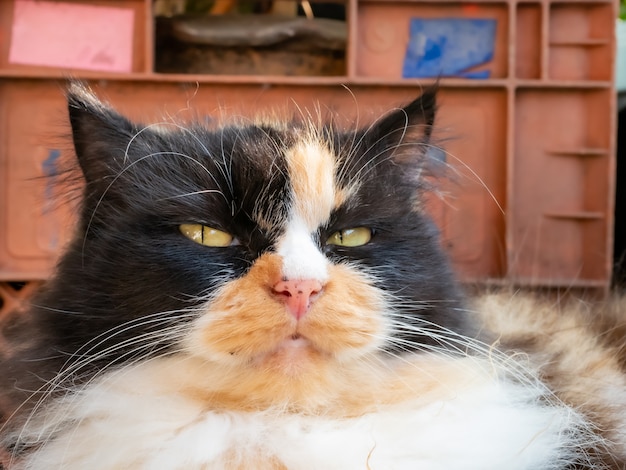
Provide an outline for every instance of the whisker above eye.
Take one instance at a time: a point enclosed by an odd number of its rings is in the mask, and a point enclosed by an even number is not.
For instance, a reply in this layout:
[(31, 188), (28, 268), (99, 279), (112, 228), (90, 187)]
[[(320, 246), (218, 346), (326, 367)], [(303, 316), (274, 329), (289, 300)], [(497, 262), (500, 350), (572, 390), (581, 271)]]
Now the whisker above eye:
[(188, 192), (183, 194), (171, 196), (164, 198), (160, 198), (156, 200), (158, 201), (165, 201), (170, 200), (187, 197), (203, 194), (219, 194), (225, 197), (223, 192), (219, 190), (197, 190), (199, 191)]

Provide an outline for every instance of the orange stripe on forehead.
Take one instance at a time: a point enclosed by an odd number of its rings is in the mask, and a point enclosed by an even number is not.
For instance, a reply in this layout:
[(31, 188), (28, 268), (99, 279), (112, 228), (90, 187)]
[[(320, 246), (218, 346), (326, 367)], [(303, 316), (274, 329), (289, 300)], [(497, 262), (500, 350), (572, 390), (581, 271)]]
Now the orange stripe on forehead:
[(332, 210), (344, 201), (345, 197), (344, 192), (336, 188), (335, 177), (336, 159), (329, 149), (324, 145), (314, 140), (300, 142), (287, 151), (286, 156), (294, 199), (294, 215), (303, 221), (311, 232), (327, 221)]

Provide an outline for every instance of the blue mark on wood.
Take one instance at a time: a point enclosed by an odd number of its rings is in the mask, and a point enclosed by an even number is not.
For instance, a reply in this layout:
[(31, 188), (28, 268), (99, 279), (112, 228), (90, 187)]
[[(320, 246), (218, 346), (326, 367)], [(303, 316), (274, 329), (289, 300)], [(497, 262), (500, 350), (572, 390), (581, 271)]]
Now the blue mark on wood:
[(41, 167), (43, 174), (47, 177), (44, 195), (46, 201), (46, 205), (44, 206), (44, 210), (47, 210), (47, 203), (51, 201), (53, 197), (53, 190), (55, 181), (55, 177), (58, 173), (57, 162), (61, 155), (60, 151), (56, 149), (50, 149), (48, 153), (48, 157), (43, 161)]
[(44, 192), (44, 201), (42, 207), (42, 215), (48, 220), (48, 226), (46, 230), (49, 234), (47, 242), (48, 248), (53, 251), (58, 247), (59, 241), (59, 231), (57, 225), (57, 221), (51, 213), (54, 206), (53, 202), (55, 179), (59, 172), (58, 161), (61, 155), (60, 151), (56, 149), (50, 149), (47, 158), (42, 162), (41, 167), (42, 173), (46, 178), (46, 182)]
[(42, 170), (44, 175), (50, 177), (56, 176), (57, 172), (57, 162), (61, 155), (60, 151), (56, 149), (50, 149), (47, 158), (43, 161), (42, 166)]
[(472, 68), (485, 64), (493, 59), (497, 21), (492, 19), (442, 18), (432, 19), (412, 18), (410, 22), (410, 36), (405, 55), (402, 72), (404, 78), (436, 77), (454, 76), (468, 78), (487, 79), (490, 75), (489, 70), (472, 71)]

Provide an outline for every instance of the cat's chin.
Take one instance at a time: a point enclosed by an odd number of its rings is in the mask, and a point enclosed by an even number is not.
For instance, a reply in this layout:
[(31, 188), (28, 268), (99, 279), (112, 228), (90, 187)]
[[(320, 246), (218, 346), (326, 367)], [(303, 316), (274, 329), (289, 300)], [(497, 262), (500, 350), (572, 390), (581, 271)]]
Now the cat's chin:
[(320, 350), (307, 338), (300, 334), (293, 334), (279, 342), (275, 348), (256, 357), (252, 361), (252, 366), (286, 374), (287, 375), (295, 376), (303, 374), (315, 367), (319, 367), (320, 363), (330, 359), (329, 355)]

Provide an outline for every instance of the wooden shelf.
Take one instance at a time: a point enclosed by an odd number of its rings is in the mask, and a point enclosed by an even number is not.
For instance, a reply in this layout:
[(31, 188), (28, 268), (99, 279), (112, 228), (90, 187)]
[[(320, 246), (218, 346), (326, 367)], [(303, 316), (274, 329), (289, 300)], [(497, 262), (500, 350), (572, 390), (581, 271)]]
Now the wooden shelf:
[(605, 214), (599, 212), (577, 211), (570, 212), (550, 212), (544, 213), (544, 216), (549, 218), (556, 219), (568, 220), (579, 221), (587, 221), (602, 220), (606, 218)]
[(607, 39), (586, 39), (588, 40), (570, 41), (552, 41), (548, 44), (552, 47), (593, 47), (606, 46), (610, 45), (610, 41)]
[(565, 157), (588, 158), (605, 157), (609, 156), (609, 149), (603, 148), (574, 148), (570, 149), (554, 149), (547, 152), (551, 155)]

